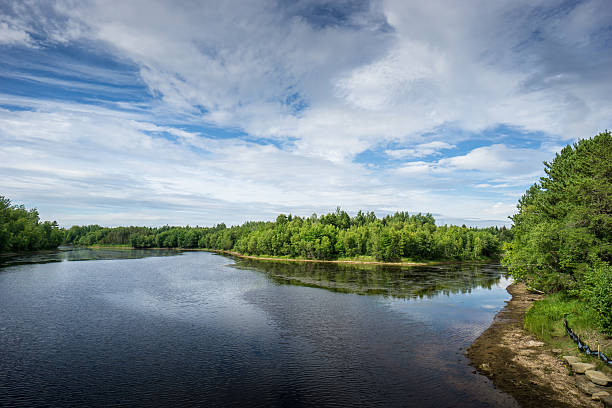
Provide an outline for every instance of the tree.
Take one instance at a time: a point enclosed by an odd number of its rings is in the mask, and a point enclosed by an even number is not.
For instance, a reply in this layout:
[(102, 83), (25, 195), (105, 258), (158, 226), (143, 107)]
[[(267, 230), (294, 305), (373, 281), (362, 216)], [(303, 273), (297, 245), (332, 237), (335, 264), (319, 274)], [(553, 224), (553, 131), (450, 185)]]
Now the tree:
[(60, 229), (56, 222), (40, 222), (38, 211), (34, 209), (27, 210), (23, 205), (18, 206), (12, 205), (9, 199), (0, 195), (0, 252), (11, 251), (28, 251), (55, 248), (64, 241), (64, 230)]
[(606, 131), (588, 139), (584, 139), (561, 150), (550, 163), (544, 162), (546, 175), (528, 189), (518, 203), (518, 212), (513, 218), (513, 241), (506, 245), (504, 261), (515, 278), (529, 282), (535, 287), (548, 292), (561, 291), (581, 296), (587, 301), (603, 316), (609, 316), (607, 330), (612, 331), (612, 322), (609, 317), (612, 313), (611, 265), (612, 259), (612, 138), (610, 132)]
[(536, 286), (549, 291), (570, 289), (580, 284), (585, 270), (599, 262), (611, 263), (612, 211), (612, 140), (609, 132), (603, 132), (591, 139), (585, 139), (563, 149), (551, 163), (544, 162), (547, 176), (542, 178), (528, 190), (518, 203), (518, 213), (512, 217), (514, 238), (511, 244), (507, 246), (504, 260), (515, 277), (532, 281)]

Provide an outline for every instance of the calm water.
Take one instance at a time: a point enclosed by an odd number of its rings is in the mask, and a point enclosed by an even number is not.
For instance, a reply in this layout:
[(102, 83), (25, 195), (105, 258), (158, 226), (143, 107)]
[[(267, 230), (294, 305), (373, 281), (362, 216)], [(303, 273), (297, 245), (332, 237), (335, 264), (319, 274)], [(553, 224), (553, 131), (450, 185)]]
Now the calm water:
[(503, 271), (495, 265), (394, 268), (359, 268), (329, 264), (296, 264), (239, 261), (205, 252), (71, 250), (36, 258), (37, 264), (23, 264), (29, 260), (21, 257), (15, 265), (0, 268), (0, 406), (318, 406), (517, 407), (512, 398), (494, 389), (486, 378), (473, 372), (462, 352), (487, 327), (508, 296)]

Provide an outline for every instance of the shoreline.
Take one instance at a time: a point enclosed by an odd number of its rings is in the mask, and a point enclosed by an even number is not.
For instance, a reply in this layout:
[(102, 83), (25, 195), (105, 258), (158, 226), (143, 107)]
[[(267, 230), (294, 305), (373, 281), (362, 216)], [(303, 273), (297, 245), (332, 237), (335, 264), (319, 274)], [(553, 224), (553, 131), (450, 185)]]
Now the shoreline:
[(204, 250), (210, 252), (234, 256), (239, 258), (263, 261), (299, 262), (316, 263), (330, 263), (347, 264), (370, 265), (406, 266), (424, 266), (443, 263), (433, 261), (428, 263), (424, 262), (392, 262), (370, 261), (348, 260), (326, 260), (308, 259), (286, 258), (281, 258), (247, 255), (232, 251), (222, 250)]
[(265, 256), (247, 255), (233, 251), (202, 248), (183, 248), (179, 247), (173, 248), (169, 248), (163, 247), (159, 248), (155, 247), (147, 248), (136, 248), (126, 245), (90, 245), (83, 248), (100, 249), (106, 249), (129, 250), (135, 249), (148, 250), (170, 250), (190, 252), (207, 252), (233, 256), (238, 258), (265, 261), (291, 262), (300, 263), (331, 263), (342, 264), (365, 265), (398, 266), (421, 266), (446, 265), (468, 263), (486, 263), (493, 262), (497, 263), (500, 261), (493, 259), (476, 260), (462, 261), (434, 261), (412, 262), (395, 262), (369, 261), (345, 259), (335, 260), (303, 259), (295, 258), (285, 258)]
[(470, 346), (466, 352), (471, 366), (490, 379), (497, 388), (511, 395), (524, 408), (552, 407), (568, 408), (575, 407), (602, 407), (599, 403), (592, 400), (580, 391), (568, 370), (553, 351), (522, 327), (525, 314), (535, 301), (542, 299), (543, 295), (529, 293), (524, 283), (513, 283), (506, 288), (513, 297), (502, 310), (498, 312), (490, 326)]

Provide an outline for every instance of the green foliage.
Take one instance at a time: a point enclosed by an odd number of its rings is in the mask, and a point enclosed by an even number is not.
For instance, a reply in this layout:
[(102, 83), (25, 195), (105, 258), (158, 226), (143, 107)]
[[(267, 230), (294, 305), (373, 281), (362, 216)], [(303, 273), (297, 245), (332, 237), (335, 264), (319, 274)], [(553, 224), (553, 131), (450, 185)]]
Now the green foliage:
[(63, 242), (64, 238), (64, 231), (58, 227), (57, 223), (48, 221), (40, 222), (39, 215), (36, 209), (26, 210), (23, 205), (18, 206), (12, 205), (9, 199), (0, 195), (0, 253), (5, 252), (14, 252), (40, 250), (55, 248)]
[(505, 254), (503, 261), (515, 278), (529, 282), (533, 287), (549, 292), (563, 292), (581, 298), (599, 314), (602, 329), (612, 333), (612, 273), (610, 266), (612, 259), (612, 140), (610, 132), (605, 132), (565, 147), (550, 163), (544, 162), (546, 174), (523, 195), (518, 204), (519, 211), (513, 218), (513, 241), (504, 246)]
[(610, 335), (612, 335), (612, 266), (601, 263), (587, 270), (584, 276), (584, 285), (582, 286), (580, 294), (583, 299), (586, 299), (590, 307), (599, 314), (598, 320), (600, 329)]
[(315, 213), (309, 218), (280, 214), (274, 222), (248, 222), (240, 226), (227, 227), (224, 223), (213, 227), (166, 227), (157, 228), (131, 227), (103, 228), (96, 225), (69, 228), (66, 237), (67, 242), (79, 245), (97, 245), (129, 244), (136, 248), (166, 247), (197, 248), (232, 250), (252, 255), (301, 258), (328, 260), (341, 258), (370, 257), (380, 261), (395, 262), (407, 258), (415, 260), (432, 259), (459, 260), (474, 260), (492, 258), (499, 255), (501, 238), (509, 236), (506, 228), (492, 228), (480, 229), (451, 226), (436, 227), (434, 218), (429, 214), (411, 215), (403, 211), (378, 219), (373, 212), (364, 213), (360, 211), (353, 218), (339, 208), (335, 212), (318, 217)]

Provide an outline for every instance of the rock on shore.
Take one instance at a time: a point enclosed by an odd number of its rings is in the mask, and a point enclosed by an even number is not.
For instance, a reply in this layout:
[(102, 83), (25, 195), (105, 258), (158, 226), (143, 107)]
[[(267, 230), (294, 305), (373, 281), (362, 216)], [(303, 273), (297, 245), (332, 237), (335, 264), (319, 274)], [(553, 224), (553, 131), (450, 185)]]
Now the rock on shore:
[[(469, 348), (467, 352), (471, 365), (484, 375), (490, 378), (495, 386), (513, 396), (521, 406), (526, 408), (557, 407), (562, 408), (585, 407), (601, 408), (601, 404), (580, 391), (573, 380), (569, 376), (568, 370), (560, 363), (559, 359), (523, 328), (524, 315), (535, 300), (540, 300), (542, 296), (528, 293), (524, 284), (518, 283), (509, 286), (507, 290), (513, 296), (504, 309), (497, 314), (492, 324)], [(581, 361), (575, 357), (574, 363)]]

